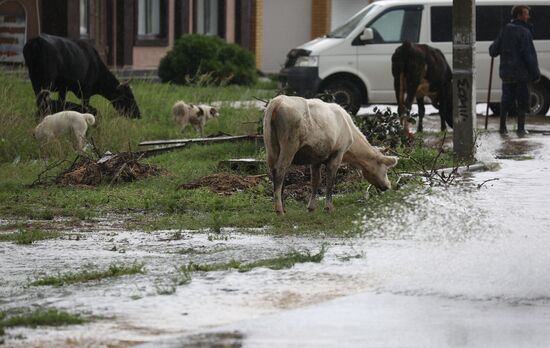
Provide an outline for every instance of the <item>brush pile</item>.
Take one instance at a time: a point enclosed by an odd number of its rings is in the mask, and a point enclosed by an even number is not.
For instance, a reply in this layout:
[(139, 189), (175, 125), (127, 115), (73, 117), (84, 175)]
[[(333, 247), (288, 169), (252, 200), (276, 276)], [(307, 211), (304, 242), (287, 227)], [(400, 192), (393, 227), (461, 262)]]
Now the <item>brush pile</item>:
[(55, 183), (67, 186), (77, 185), (92, 186), (97, 186), (101, 184), (112, 184), (126, 182), (130, 182), (152, 176), (156, 176), (165, 174), (164, 170), (152, 165), (140, 163), (141, 155), (137, 153), (127, 152), (122, 153), (105, 155), (100, 160), (94, 160), (88, 157), (82, 157), (67, 169), (56, 177)]

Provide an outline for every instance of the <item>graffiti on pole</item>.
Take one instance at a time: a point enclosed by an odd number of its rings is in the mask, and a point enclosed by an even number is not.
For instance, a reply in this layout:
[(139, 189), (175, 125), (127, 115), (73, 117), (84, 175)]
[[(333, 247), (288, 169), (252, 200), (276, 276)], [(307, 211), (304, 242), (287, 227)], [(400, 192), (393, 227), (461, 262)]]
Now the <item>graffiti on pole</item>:
[(465, 122), (469, 117), (469, 97), (471, 89), (471, 84), (467, 78), (462, 78), (457, 81), (458, 97), (458, 115), (461, 121)]

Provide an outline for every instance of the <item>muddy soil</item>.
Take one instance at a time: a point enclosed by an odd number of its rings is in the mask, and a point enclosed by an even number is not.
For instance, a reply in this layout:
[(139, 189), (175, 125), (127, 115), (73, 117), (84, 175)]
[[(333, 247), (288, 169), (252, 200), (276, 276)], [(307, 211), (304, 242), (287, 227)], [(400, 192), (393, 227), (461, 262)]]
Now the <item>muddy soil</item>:
[[(267, 175), (241, 175), (223, 172), (205, 176), (190, 182), (181, 184), (177, 189), (185, 189), (206, 188), (216, 193), (228, 195), (238, 192), (252, 189), (261, 184), (267, 185), (266, 194), (271, 196), (273, 192), (271, 181)], [(292, 166), (285, 178), (284, 196), (289, 196), (300, 201), (304, 201), (308, 199), (310, 194), (310, 186), (311, 174), (308, 166)], [(344, 166), (338, 169), (337, 178), (338, 183), (344, 182), (357, 181), (361, 180), (361, 176), (358, 171), (348, 166)], [(325, 184), (325, 177), (323, 173), (321, 186), (320, 190), (324, 190)], [(344, 189), (336, 187), (335, 193), (343, 192)]]

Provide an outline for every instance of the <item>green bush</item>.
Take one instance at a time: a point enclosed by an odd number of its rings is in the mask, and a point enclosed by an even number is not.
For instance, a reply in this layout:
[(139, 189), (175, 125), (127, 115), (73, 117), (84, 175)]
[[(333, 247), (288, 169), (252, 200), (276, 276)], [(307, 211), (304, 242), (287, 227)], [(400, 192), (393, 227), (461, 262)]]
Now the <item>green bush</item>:
[(177, 84), (204, 83), (219, 85), (228, 83), (229, 84), (249, 85), (257, 81), (254, 55), (247, 50), (235, 44), (228, 44), (218, 37), (195, 34), (187, 34), (176, 40), (173, 49), (168, 52), (166, 56), (161, 59), (159, 67), (159, 76), (163, 82), (172, 82)]
[[(393, 113), (389, 107), (384, 110), (374, 108), (375, 115), (367, 117), (354, 117), (354, 122), (371, 143), (378, 146), (388, 146), (392, 148), (395, 148), (401, 144), (407, 144), (408, 142), (407, 136), (400, 122), (400, 118), (397, 113)], [(414, 124), (415, 120), (411, 117), (409, 117), (408, 121)]]

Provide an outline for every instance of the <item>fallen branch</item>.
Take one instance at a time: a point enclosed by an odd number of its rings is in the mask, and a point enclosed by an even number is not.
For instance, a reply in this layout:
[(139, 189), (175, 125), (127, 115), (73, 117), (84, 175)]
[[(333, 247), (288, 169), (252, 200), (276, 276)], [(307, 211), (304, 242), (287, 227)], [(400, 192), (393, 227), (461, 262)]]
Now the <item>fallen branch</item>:
[[(29, 185), (31, 188), (38, 185), (45, 184), (46, 182), (43, 178), (42, 176), (53, 169), (58, 167), (62, 164), (66, 162), (68, 162), (65, 158), (47, 166), (44, 170), (39, 173), (37, 179), (33, 181), (34, 182)], [(80, 156), (76, 156), (75, 160), (73, 161), (72, 165), (74, 165), (79, 157)]]
[(486, 180), (481, 183), (477, 185), (477, 189), (479, 189), (485, 184), (488, 182), (495, 181), (499, 180), (499, 178), (494, 178)]

